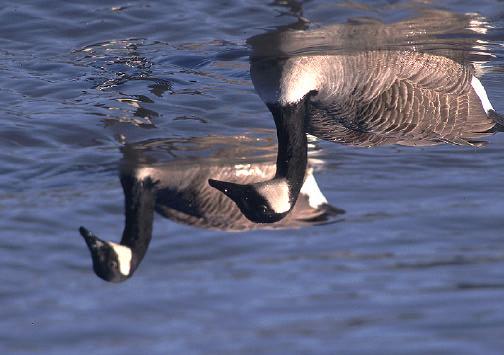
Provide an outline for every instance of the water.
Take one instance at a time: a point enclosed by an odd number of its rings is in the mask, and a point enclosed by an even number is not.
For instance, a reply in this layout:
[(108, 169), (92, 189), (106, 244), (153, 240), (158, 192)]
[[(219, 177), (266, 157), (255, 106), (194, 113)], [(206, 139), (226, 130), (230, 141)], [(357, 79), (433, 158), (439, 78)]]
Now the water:
[(125, 158), (123, 145), (161, 142), (141, 157), (183, 168), (182, 159), (203, 167), (210, 162), (229, 163), (227, 152), (243, 145), (240, 160), (271, 162), (274, 126), (271, 115), (253, 88), (249, 71), (249, 38), (296, 22), (299, 15), (309, 20), (308, 28), (319, 28), (367, 16), (391, 24), (418, 16), (422, 9), (439, 9), (458, 14), (477, 13), (486, 20), (485, 31), (439, 36), (439, 42), (413, 43), (452, 50), (466, 40), (479, 40), (482, 47), (470, 60), (488, 59), (481, 80), (496, 111), (504, 112), (503, 70), (504, 66), (504, 2), (495, 0), (426, 2), (414, 1), (354, 2), (350, 1), (200, 2), (145, 1), (128, 3), (97, 1), (27, 1), (4, 4), (0, 14), (0, 67), (2, 111), (0, 122), (0, 231), (1, 302), (0, 351), (6, 354), (139, 354), (263, 354), (502, 354), (504, 347), (504, 243), (502, 238), (504, 201), (504, 134), (490, 136), (486, 148), (445, 145), (420, 148), (391, 146), (363, 149), (323, 142), (315, 143), (314, 155), (318, 185), (332, 206), (346, 210), (324, 223), (292, 229), (260, 229), (239, 233), (194, 227), (155, 215), (153, 239), (143, 262), (134, 275), (122, 284), (105, 283), (93, 273), (89, 253), (77, 229), (82, 224), (104, 239), (118, 241), (123, 229), (123, 193), (118, 175)]

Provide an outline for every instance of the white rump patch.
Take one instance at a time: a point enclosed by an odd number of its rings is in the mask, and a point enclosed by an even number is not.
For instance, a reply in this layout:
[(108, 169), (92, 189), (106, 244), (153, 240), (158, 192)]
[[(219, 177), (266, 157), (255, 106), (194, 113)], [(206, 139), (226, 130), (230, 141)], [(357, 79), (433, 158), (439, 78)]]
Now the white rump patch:
[(489, 110), (493, 110), (493, 108), (488, 98), (486, 91), (481, 83), (479, 79), (473, 76), (471, 83), (471, 84), (479, 98), (480, 98), (483, 108), (488, 114)]
[(108, 243), (117, 255), (118, 257), (118, 262), (119, 270), (124, 276), (128, 276), (130, 272), (131, 269), (132, 251), (129, 247), (119, 244), (112, 242), (108, 242)]
[(300, 193), (308, 197), (308, 202), (311, 207), (315, 209), (319, 208), (322, 204), (327, 204), (328, 202), (324, 195), (322, 193), (313, 175), (312, 174), (308, 174), (300, 191)]
[(488, 61), (473, 61), (472, 63), (475, 70), (476, 77), (481, 77), (487, 74), (488, 70), (490, 67), (491, 66), (487, 65)]
[(274, 180), (266, 183), (261, 184), (257, 187), (257, 191), (266, 199), (271, 207), (275, 213), (283, 213), (288, 211), (291, 209), (291, 205), (289, 201), (289, 190), (287, 182), (282, 180)]

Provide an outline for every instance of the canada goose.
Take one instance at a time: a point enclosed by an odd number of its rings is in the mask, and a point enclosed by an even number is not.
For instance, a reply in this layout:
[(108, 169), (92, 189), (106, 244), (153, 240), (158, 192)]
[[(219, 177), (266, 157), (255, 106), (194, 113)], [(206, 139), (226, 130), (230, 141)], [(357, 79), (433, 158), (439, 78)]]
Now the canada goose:
[[(274, 145), (269, 141), (239, 137), (203, 137), (183, 140), (154, 140), (127, 145), (123, 149), (123, 159), (121, 163), (120, 178), (125, 197), (125, 227), (120, 243), (103, 241), (83, 227), (79, 229), (91, 253), (95, 273), (105, 281), (119, 282), (131, 277), (145, 256), (152, 234), (154, 211), (173, 221), (201, 228), (229, 231), (243, 231), (261, 228), (296, 228), (327, 222), (344, 211), (330, 206), (318, 186), (313, 173), (313, 163), (309, 162), (309, 167), (298, 200), (291, 214), (281, 221), (268, 225), (254, 223), (245, 217), (233, 202), (217, 190), (209, 186), (207, 182), (209, 178), (222, 179), (236, 183), (245, 184), (271, 178), (275, 174)], [(173, 157), (171, 156), (191, 153), (189, 157)], [(219, 146), (224, 148), (210, 152)], [(166, 162), (166, 155), (171, 158)]]
[(303, 180), (306, 163), (306, 132), (325, 140), (351, 145), (370, 147), (387, 144), (398, 144), (408, 146), (421, 146), (449, 143), (459, 145), (480, 145), (477, 139), (502, 128), (502, 120), (494, 111), (483, 86), (475, 74), (475, 69), (467, 57), (475, 41), (449, 39), (460, 46), (455, 50), (437, 36), (470, 31), (473, 23), (484, 24), (484, 21), (474, 21), (474, 15), (456, 15), (442, 11), (429, 11), (424, 17), (389, 25), (369, 20), (343, 25), (336, 25), (309, 31), (295, 31), (283, 29), (251, 38), (251, 77), (256, 90), (271, 112), (277, 129), (278, 143), (277, 170), (273, 179), (253, 184), (242, 185), (212, 180), (208, 183), (230, 197), (250, 220), (260, 223), (272, 223), (284, 218), (295, 204)]

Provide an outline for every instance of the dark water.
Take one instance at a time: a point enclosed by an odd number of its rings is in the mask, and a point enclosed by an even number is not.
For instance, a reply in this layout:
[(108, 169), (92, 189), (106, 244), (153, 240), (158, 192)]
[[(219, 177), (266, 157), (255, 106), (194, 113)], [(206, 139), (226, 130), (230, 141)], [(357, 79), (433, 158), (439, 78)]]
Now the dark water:
[(504, 113), (504, 3), (500, 1), (305, 1), (234, 1), (202, 2), (144, 1), (123, 3), (103, 1), (46, 1), (7, 2), (0, 10), (0, 98), (2, 105), (0, 120), (0, 270), (0, 353), (5, 354), (336, 354), (502, 354), (504, 350), (504, 134), (490, 136), (486, 147), (479, 148), (448, 145), (414, 148), (389, 146), (364, 149), (318, 141), (312, 156), (318, 185), (332, 206), (347, 211), (324, 222), (293, 229), (261, 229), (240, 233), (194, 227), (155, 215), (153, 238), (146, 256), (133, 277), (120, 284), (105, 283), (93, 274), (89, 253), (77, 229), (82, 224), (106, 240), (119, 241), (123, 226), (123, 195), (118, 170), (125, 158), (124, 144), (137, 144), (143, 163), (167, 163), (172, 171), (237, 163), (228, 157), (231, 150), (240, 165), (274, 161), (274, 121), (255, 91), (250, 78), (248, 38), (297, 22), (301, 15), (311, 30), (365, 16), (391, 24), (417, 17), (427, 8), (477, 16), (480, 22), (469, 25), (477, 30), (444, 33), (436, 40), (411, 44), (453, 51), (469, 40), (477, 44), (469, 58), (483, 69), (482, 82), (496, 111)]

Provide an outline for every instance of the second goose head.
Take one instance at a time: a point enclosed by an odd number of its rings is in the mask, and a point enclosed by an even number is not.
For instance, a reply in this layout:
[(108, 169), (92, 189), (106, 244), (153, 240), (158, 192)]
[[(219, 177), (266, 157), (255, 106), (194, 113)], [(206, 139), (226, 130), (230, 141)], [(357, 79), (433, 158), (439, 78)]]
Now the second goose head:
[(84, 227), (80, 227), (79, 231), (86, 243), (90, 251), (93, 264), (93, 268), (97, 276), (106, 281), (113, 282), (120, 282), (126, 280), (132, 273), (132, 251), (129, 247), (111, 242), (103, 241)]
[(244, 185), (210, 179), (209, 184), (220, 191), (233, 200), (247, 218), (256, 223), (274, 223), (285, 217), (292, 209), (296, 202), (304, 180), (307, 164), (307, 140), (305, 130), (305, 117), (310, 96), (314, 93), (310, 92), (297, 102), (284, 105), (277, 103), (268, 104), (276, 125), (278, 145), (275, 176), (267, 181)]
[(151, 239), (155, 205), (156, 182), (149, 176), (137, 176), (129, 174), (120, 175), (125, 197), (125, 225), (121, 241), (117, 243), (102, 240), (85, 228), (80, 226), (79, 231), (86, 243), (91, 254), (94, 270), (97, 276), (108, 282), (121, 282), (131, 277), (141, 262), (145, 255)]
[(275, 179), (268, 181), (253, 184), (245, 185), (209, 179), (209, 185), (219, 190), (234, 201), (243, 214), (251, 221), (257, 223), (274, 223), (284, 218), (294, 205), (296, 196), (292, 193), (287, 181), (284, 179)]

